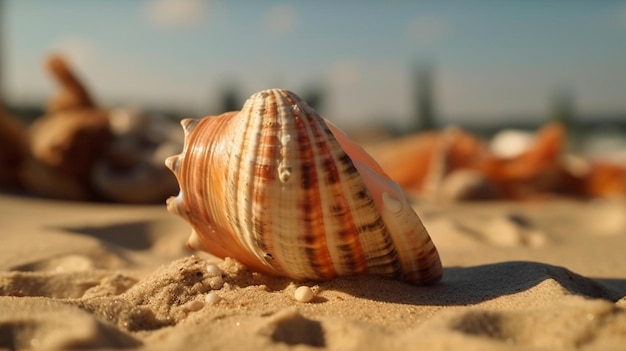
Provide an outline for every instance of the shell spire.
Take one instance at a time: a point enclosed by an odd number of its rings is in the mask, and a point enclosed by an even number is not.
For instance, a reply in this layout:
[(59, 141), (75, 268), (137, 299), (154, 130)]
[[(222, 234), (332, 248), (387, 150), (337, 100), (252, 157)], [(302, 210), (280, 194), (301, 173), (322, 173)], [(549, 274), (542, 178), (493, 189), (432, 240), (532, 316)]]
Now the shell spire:
[(421, 221), (408, 202), (398, 184), (390, 179), (372, 158), (335, 126), (321, 117), (303, 100), (294, 93), (280, 89), (270, 89), (252, 95), (244, 104), (241, 110), (195, 120), (185, 120), (181, 123), (185, 132), (185, 145), (182, 153), (167, 159), (166, 164), (176, 175), (182, 191), (167, 201), (167, 210), (186, 219), (194, 229), (187, 246), (208, 252), (219, 257), (233, 257), (251, 269), (265, 273), (301, 279), (327, 280), (342, 275), (375, 274), (419, 284), (433, 283), (440, 279), (442, 269), (437, 251)]

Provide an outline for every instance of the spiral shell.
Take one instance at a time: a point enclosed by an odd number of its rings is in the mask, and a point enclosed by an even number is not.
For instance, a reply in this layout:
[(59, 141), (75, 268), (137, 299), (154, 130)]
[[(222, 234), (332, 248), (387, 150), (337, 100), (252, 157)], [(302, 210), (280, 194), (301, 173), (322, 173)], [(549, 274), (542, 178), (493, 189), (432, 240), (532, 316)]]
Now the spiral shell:
[(328, 280), (342, 275), (375, 274), (417, 284), (433, 283), (440, 279), (442, 271), (438, 253), (421, 221), (408, 202), (398, 184), (389, 179), (374, 160), (342, 132), (320, 116), (294, 93), (279, 88), (255, 93), (245, 103), (242, 110), (196, 120), (188, 119), (181, 121), (186, 135), (183, 153), (167, 159), (166, 164), (175, 173), (181, 189), (179, 195), (168, 199), (167, 206), (169, 211), (186, 219), (194, 229), (187, 246), (221, 257), (233, 257), (254, 271), (297, 279)]

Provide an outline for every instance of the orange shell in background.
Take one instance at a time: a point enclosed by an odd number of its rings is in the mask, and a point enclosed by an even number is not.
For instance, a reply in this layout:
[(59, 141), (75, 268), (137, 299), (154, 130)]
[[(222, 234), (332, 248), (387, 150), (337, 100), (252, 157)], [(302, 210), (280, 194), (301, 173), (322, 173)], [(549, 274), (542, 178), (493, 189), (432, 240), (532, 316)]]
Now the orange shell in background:
[(45, 65), (46, 69), (49, 73), (59, 85), (59, 91), (48, 102), (46, 108), (48, 114), (53, 114), (60, 111), (72, 109), (95, 109), (96, 105), (82, 82), (74, 73), (64, 58), (58, 55), (50, 55), (46, 60)]
[(498, 188), (500, 197), (510, 199), (525, 199), (548, 193), (558, 192), (565, 181), (566, 174), (561, 161), (565, 140), (565, 132), (561, 124), (552, 123), (545, 126), (538, 131), (535, 143), (530, 149), (518, 156), (511, 158), (500, 158), (493, 156), (480, 165), (479, 169), (489, 181), (493, 183)]
[(367, 148), (368, 152), (374, 157), (389, 176), (400, 184), (405, 189), (415, 190), (419, 191), (426, 177), (434, 155), (435, 155), (440, 137), (440, 133), (430, 132), (426, 132), (388, 141)]
[[(486, 147), (480, 139), (458, 128), (453, 127), (441, 132), (426, 132), (408, 136), (370, 147), (368, 150), (392, 179), (396, 181), (411, 194), (423, 194), (431, 176), (444, 176), (458, 169), (474, 168), (486, 159), (487, 153)], [(435, 167), (443, 168), (437, 171)]]
[(294, 93), (278, 88), (255, 93), (245, 103), (242, 110), (196, 120), (184, 120), (185, 144), (183, 152), (168, 159), (166, 163), (178, 179), (181, 190), (179, 195), (168, 200), (168, 210), (186, 219), (194, 229), (188, 245), (220, 257), (233, 257), (251, 269), (264, 273), (300, 279), (328, 280), (342, 275), (375, 274), (416, 284), (426, 284), (438, 281), (443, 271), (437, 251), (421, 221), (408, 202), (398, 184), (388, 178), (374, 160), (337, 128), (322, 118)]
[(589, 173), (583, 180), (583, 187), (585, 195), (593, 198), (597, 197), (610, 198), (622, 198), (626, 197), (626, 166), (621, 166), (616, 164), (596, 162), (591, 165)]

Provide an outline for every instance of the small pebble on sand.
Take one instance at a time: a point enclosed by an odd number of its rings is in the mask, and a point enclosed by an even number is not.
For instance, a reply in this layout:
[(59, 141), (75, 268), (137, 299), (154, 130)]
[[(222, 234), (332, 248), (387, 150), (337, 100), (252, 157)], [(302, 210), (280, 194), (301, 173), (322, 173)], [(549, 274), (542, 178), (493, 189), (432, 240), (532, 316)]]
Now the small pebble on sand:
[(209, 279), (209, 283), (210, 287), (214, 290), (218, 290), (222, 288), (224, 284), (224, 281), (222, 277), (220, 276), (215, 276)]
[(208, 264), (206, 267), (207, 273), (208, 271), (209, 276), (213, 277), (214, 276), (221, 276), (222, 274), (222, 272), (220, 268), (216, 265), (212, 264)]
[(300, 286), (295, 290), (294, 295), (295, 299), (300, 302), (305, 302), (303, 303), (310, 302), (314, 297), (314, 293), (313, 291), (310, 287), (306, 286)]
[(217, 303), (221, 300), (221, 297), (216, 293), (214, 292), (210, 292), (206, 294), (205, 299), (205, 300), (208, 304), (213, 305)]
[(183, 306), (183, 309), (189, 312), (194, 312), (199, 310), (203, 308), (205, 303), (199, 300), (192, 300)]

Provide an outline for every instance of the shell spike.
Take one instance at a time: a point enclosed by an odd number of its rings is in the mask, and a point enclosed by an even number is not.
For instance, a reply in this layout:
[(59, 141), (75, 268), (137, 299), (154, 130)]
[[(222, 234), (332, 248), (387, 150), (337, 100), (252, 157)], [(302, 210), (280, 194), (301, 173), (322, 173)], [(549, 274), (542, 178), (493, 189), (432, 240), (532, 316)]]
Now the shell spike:
[(180, 121), (181, 125), (183, 128), (185, 135), (189, 134), (195, 127), (198, 123), (201, 120), (197, 119), (187, 118)]
[(165, 164), (169, 169), (175, 173), (178, 171), (179, 165), (179, 161), (180, 155), (176, 155), (166, 158), (165, 163)]
[(190, 236), (187, 241), (186, 246), (188, 249), (195, 250), (204, 250), (204, 245), (203, 247), (202, 241), (200, 237), (196, 231), (192, 229)]
[(184, 211), (183, 206), (184, 206), (183, 195), (182, 191), (177, 195), (179, 196), (173, 196), (169, 197), (166, 201), (166, 207), (168, 211), (169, 212), (173, 214), (178, 215), (184, 218), (186, 218), (186, 211)]

